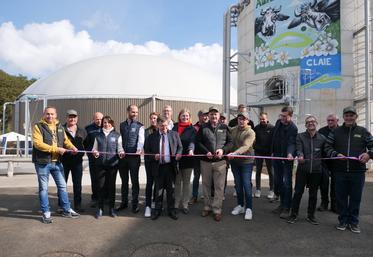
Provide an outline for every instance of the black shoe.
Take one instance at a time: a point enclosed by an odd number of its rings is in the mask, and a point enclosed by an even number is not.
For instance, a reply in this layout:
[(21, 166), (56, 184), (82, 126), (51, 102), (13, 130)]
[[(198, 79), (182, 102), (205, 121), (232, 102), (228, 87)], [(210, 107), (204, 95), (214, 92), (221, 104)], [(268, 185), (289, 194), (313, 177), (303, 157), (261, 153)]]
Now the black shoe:
[(347, 226), (347, 224), (345, 223), (339, 223), (336, 227), (336, 229), (342, 231), (346, 230)]
[(118, 208), (116, 208), (117, 213), (118, 212), (120, 211), (128, 208), (128, 203), (124, 202), (126, 203), (122, 203)]
[(81, 208), (81, 205), (74, 205), (74, 210), (79, 213), (85, 212), (85, 209)]
[(319, 225), (318, 221), (316, 220), (314, 216), (308, 216), (306, 219), (308, 222), (314, 225)]
[(96, 208), (97, 206), (97, 201), (96, 200), (92, 200), (90, 204), (91, 209), (92, 208)]
[(289, 214), (290, 210), (286, 208), (283, 208), (283, 209), (279, 216), (281, 219), (287, 219), (289, 218)]
[(175, 220), (179, 219), (178, 218), (178, 217), (175, 211), (171, 211), (169, 214), (169, 218), (170, 217)]
[(360, 228), (358, 224), (350, 224), (349, 227), (350, 231), (354, 233), (359, 233), (357, 234), (361, 233), (361, 232)]
[(189, 214), (189, 209), (187, 208), (182, 208), (182, 210), (181, 210), (183, 214)]
[(139, 209), (138, 204), (133, 204), (132, 207), (132, 212), (134, 213), (138, 213), (139, 211)]
[(297, 219), (297, 216), (295, 214), (291, 214), (288, 220), (287, 219), (287, 223), (292, 224), (296, 223)]
[(98, 209), (95, 214), (95, 218), (97, 219), (101, 218), (103, 214), (103, 210), (102, 209)]
[(151, 217), (152, 220), (155, 220), (159, 218), (160, 214), (160, 212), (158, 211), (153, 211)]
[(319, 207), (316, 209), (321, 212), (329, 210), (328, 209), (328, 205), (326, 204), (321, 203)]
[(112, 218), (116, 218), (118, 216), (114, 208), (111, 208), (109, 212), (109, 216), (114, 217)]
[(281, 205), (276, 208), (277, 209), (272, 210), (272, 213), (276, 214), (280, 214), (283, 210), (282, 206)]

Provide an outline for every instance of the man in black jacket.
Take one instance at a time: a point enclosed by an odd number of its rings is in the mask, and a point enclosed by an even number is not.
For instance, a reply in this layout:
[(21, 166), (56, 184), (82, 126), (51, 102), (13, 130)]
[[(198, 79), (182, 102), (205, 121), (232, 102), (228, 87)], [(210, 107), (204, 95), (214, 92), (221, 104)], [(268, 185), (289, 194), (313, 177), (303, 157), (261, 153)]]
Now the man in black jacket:
[(292, 224), (296, 222), (298, 214), (300, 202), (304, 191), (305, 187), (309, 187), (309, 196), (307, 221), (314, 225), (319, 225), (315, 217), (315, 212), (317, 200), (317, 191), (321, 181), (322, 173), (322, 162), (320, 159), (322, 156), (326, 139), (316, 129), (317, 125), (317, 121), (315, 117), (311, 115), (306, 118), (305, 121), (306, 131), (297, 135), (296, 142), (296, 149), (298, 160), (298, 164), (295, 183), (294, 194), (292, 202), (291, 214), (288, 223)]
[[(67, 183), (69, 174), (71, 170), (73, 184), (74, 204), (74, 209), (79, 212), (85, 211), (81, 207), (82, 198), (81, 195), (82, 187), (83, 165), (82, 165), (84, 153), (78, 153), (74, 155), (70, 152), (66, 152), (61, 158), (62, 163), (64, 167), (64, 171), (66, 183)], [(67, 111), (66, 122), (63, 127), (67, 136), (74, 146), (79, 150), (84, 150), (84, 145), (83, 143), (86, 137), (86, 131), (77, 125), (78, 119), (78, 115), (77, 111), (71, 109)]]
[[(207, 155), (201, 159), (201, 169), (203, 189), (204, 199), (204, 207), (202, 212), (202, 216), (205, 217), (209, 215), (212, 211), (214, 214), (214, 218), (216, 221), (220, 221), (222, 217), (221, 213), (224, 194), (224, 187), (226, 175), (226, 160), (222, 159), (223, 154), (228, 154), (233, 145), (228, 126), (224, 124), (220, 124), (219, 121), (220, 116), (218, 107), (209, 107), (209, 122), (198, 131), (196, 139), (196, 146), (198, 153)], [(214, 198), (211, 197), (211, 188), (213, 182), (214, 188)]]
[[(323, 173), (320, 187), (321, 199), (321, 203), (317, 211), (324, 211), (328, 209), (329, 199), (329, 175), (330, 177), (330, 210), (333, 212), (337, 212), (336, 208), (335, 189), (335, 175), (330, 168), (330, 160), (324, 160), (323, 163)], [(336, 128), (338, 127), (338, 123), (339, 119), (335, 114), (329, 114), (327, 117), (327, 126), (320, 128), (319, 132), (327, 138), (329, 134)]]
[[(96, 112), (93, 117), (93, 122), (85, 127), (85, 129), (87, 133), (87, 135), (84, 142), (84, 146), (86, 151), (92, 151), (95, 139), (100, 132), (101, 130), (101, 124), (103, 116), (104, 115), (100, 112)], [(92, 193), (91, 198), (92, 202), (91, 207), (95, 208), (96, 207), (96, 203), (98, 199), (98, 190), (96, 186), (96, 172), (95, 159), (92, 153), (87, 153), (88, 158), (89, 162), (89, 170), (91, 182), (91, 187)]]
[(129, 173), (131, 177), (132, 191), (132, 212), (135, 213), (139, 212), (138, 202), (139, 190), (139, 169), (141, 162), (140, 155), (143, 149), (145, 137), (144, 132), (144, 128), (143, 124), (137, 121), (138, 113), (138, 107), (135, 105), (129, 105), (127, 108), (127, 112), (128, 118), (120, 124), (120, 133), (122, 137), (122, 143), (124, 152), (131, 155), (127, 155), (119, 161), (119, 168), (120, 176), (122, 181), (121, 192), (122, 201), (121, 204), (117, 210), (119, 211), (128, 207), (129, 179)]
[[(339, 224), (335, 227), (343, 232), (348, 226), (353, 233), (360, 233), (359, 220), (359, 213), (361, 200), (365, 179), (366, 164), (373, 155), (373, 138), (370, 132), (365, 128), (357, 125), (356, 122), (358, 116), (355, 107), (350, 106), (343, 109), (343, 117), (344, 121), (343, 125), (335, 129), (327, 138), (326, 149), (327, 156), (334, 157), (339, 157), (342, 159), (333, 160), (332, 164), (332, 168), (335, 173), (336, 179), (336, 193), (337, 207), (339, 214)], [(352, 157), (357, 159), (350, 159), (345, 157)]]
[(276, 157), (288, 158), (288, 160), (273, 160), (274, 176), (274, 186), (275, 194), (280, 194), (280, 206), (273, 211), (273, 213), (278, 214), (284, 219), (288, 218), (291, 205), (292, 195), (292, 180), (293, 160), (293, 156), (295, 156), (296, 146), (296, 137), (298, 133), (298, 130), (296, 126), (292, 121), (293, 109), (288, 106), (282, 108), (280, 118), (276, 123), (273, 134), (272, 149), (273, 156)]
[[(262, 111), (259, 118), (260, 122), (254, 129), (256, 137), (255, 136), (255, 141), (254, 145), (255, 155), (260, 156), (271, 156), (271, 147), (272, 143), (274, 126), (268, 122), (268, 114)], [(256, 190), (254, 196), (257, 197), (261, 197), (261, 173), (264, 159), (257, 158), (255, 159), (256, 169)], [(266, 166), (269, 178), (269, 182), (270, 190), (267, 196), (269, 200), (274, 198), (274, 194), (273, 187), (274, 187), (273, 176), (272, 163), (270, 159), (265, 159)]]
[(180, 160), (183, 149), (180, 138), (177, 132), (168, 129), (169, 122), (164, 117), (158, 117), (157, 121), (158, 127), (158, 131), (149, 135), (146, 139), (144, 147), (145, 153), (154, 155), (147, 155), (145, 156), (155, 180), (155, 208), (152, 214), (152, 219), (155, 220), (160, 216), (162, 210), (163, 194), (164, 189), (166, 190), (168, 214), (174, 220), (178, 219), (175, 207), (174, 185), (176, 173), (178, 172), (177, 161)]

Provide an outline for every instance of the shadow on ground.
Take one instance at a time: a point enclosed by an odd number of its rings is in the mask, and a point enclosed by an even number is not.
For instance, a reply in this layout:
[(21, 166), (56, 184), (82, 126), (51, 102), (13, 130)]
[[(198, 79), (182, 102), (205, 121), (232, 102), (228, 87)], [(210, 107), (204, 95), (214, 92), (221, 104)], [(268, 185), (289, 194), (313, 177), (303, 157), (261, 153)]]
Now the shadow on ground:
[[(179, 220), (175, 221), (166, 216), (160, 217), (156, 222), (143, 217), (143, 204), (139, 214), (132, 214), (129, 209), (119, 213), (119, 217), (115, 219), (105, 216), (99, 220), (95, 220), (93, 216), (95, 210), (89, 207), (89, 187), (83, 187), (84, 194), (83, 198), (85, 211), (79, 219), (67, 219), (54, 215), (54, 224), (46, 225), (40, 222), (40, 218), (37, 188), (14, 188), (0, 189), (0, 243), (1, 247), (0, 256), (74, 256), (73, 253), (83, 256), (217, 256), (372, 256), (373, 250), (372, 240), (373, 235), (373, 183), (366, 183), (361, 210), (361, 222), (362, 232), (359, 236), (348, 231), (337, 231), (334, 227), (337, 221), (337, 216), (330, 212), (318, 212), (317, 215), (320, 225), (314, 226), (305, 221), (306, 214), (307, 194), (303, 199), (299, 219), (296, 224), (291, 225), (270, 212), (276, 207), (278, 203), (269, 203), (265, 197), (253, 199), (254, 208), (253, 212), (254, 216), (252, 221), (244, 221), (242, 216), (230, 216), (230, 211), (236, 204), (236, 200), (233, 196), (233, 186), (228, 187), (224, 206), (222, 222), (217, 223), (211, 217), (201, 218), (200, 213), (203, 204), (199, 202), (192, 206), (188, 215), (179, 214)], [(50, 188), (50, 198), (52, 209), (56, 209), (57, 203), (55, 188)], [(117, 190), (117, 199), (121, 199)]]

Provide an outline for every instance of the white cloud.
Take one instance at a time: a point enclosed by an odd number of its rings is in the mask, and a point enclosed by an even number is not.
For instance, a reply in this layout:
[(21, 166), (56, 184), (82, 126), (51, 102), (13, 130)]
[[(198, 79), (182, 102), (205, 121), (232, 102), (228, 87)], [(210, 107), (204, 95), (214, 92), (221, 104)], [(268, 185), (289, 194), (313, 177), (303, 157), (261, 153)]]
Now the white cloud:
[(96, 11), (96, 12), (92, 14), (92, 16), (87, 19), (82, 21), (81, 24), (84, 27), (89, 29), (98, 28), (102, 28), (107, 30), (114, 31), (118, 30), (120, 28), (118, 24), (114, 21), (110, 14), (100, 11)]
[[(154, 41), (148, 41), (142, 45), (138, 45), (127, 42), (121, 42), (110, 40), (104, 42), (92, 40), (88, 32), (84, 30), (76, 32), (74, 27), (69, 20), (62, 20), (51, 23), (33, 23), (25, 25), (22, 29), (17, 29), (12, 22), (7, 22), (0, 25), (0, 63), (7, 65), (2, 69), (15, 74), (22, 74), (37, 78), (45, 76), (54, 71), (62, 67), (81, 60), (94, 57), (113, 54), (122, 54), (129, 53), (138, 54), (161, 55), (171, 57), (186, 62), (213, 73), (221, 77), (222, 71), (222, 46), (218, 44), (206, 45), (199, 43), (184, 49), (170, 49), (165, 43)], [(236, 79), (234, 76), (232, 86), (236, 88)]]

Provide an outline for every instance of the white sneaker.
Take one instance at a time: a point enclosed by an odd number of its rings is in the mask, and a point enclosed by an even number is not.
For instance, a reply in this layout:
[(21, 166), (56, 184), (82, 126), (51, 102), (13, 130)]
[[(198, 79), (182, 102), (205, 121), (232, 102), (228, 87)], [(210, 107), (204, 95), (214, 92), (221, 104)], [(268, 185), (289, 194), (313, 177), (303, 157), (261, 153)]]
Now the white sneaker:
[(238, 215), (244, 213), (245, 211), (244, 207), (240, 205), (238, 205), (232, 210), (231, 214), (234, 215)]
[(144, 216), (148, 218), (151, 217), (151, 208), (147, 206), (145, 209), (145, 213)]
[(244, 219), (247, 220), (252, 220), (252, 210), (249, 208), (246, 209), (246, 210)]
[(269, 191), (269, 192), (267, 196), (268, 199), (273, 199), (274, 197), (274, 192), (273, 191)]
[(256, 190), (255, 192), (255, 196), (256, 198), (260, 198), (261, 194), (261, 191), (260, 190)]

